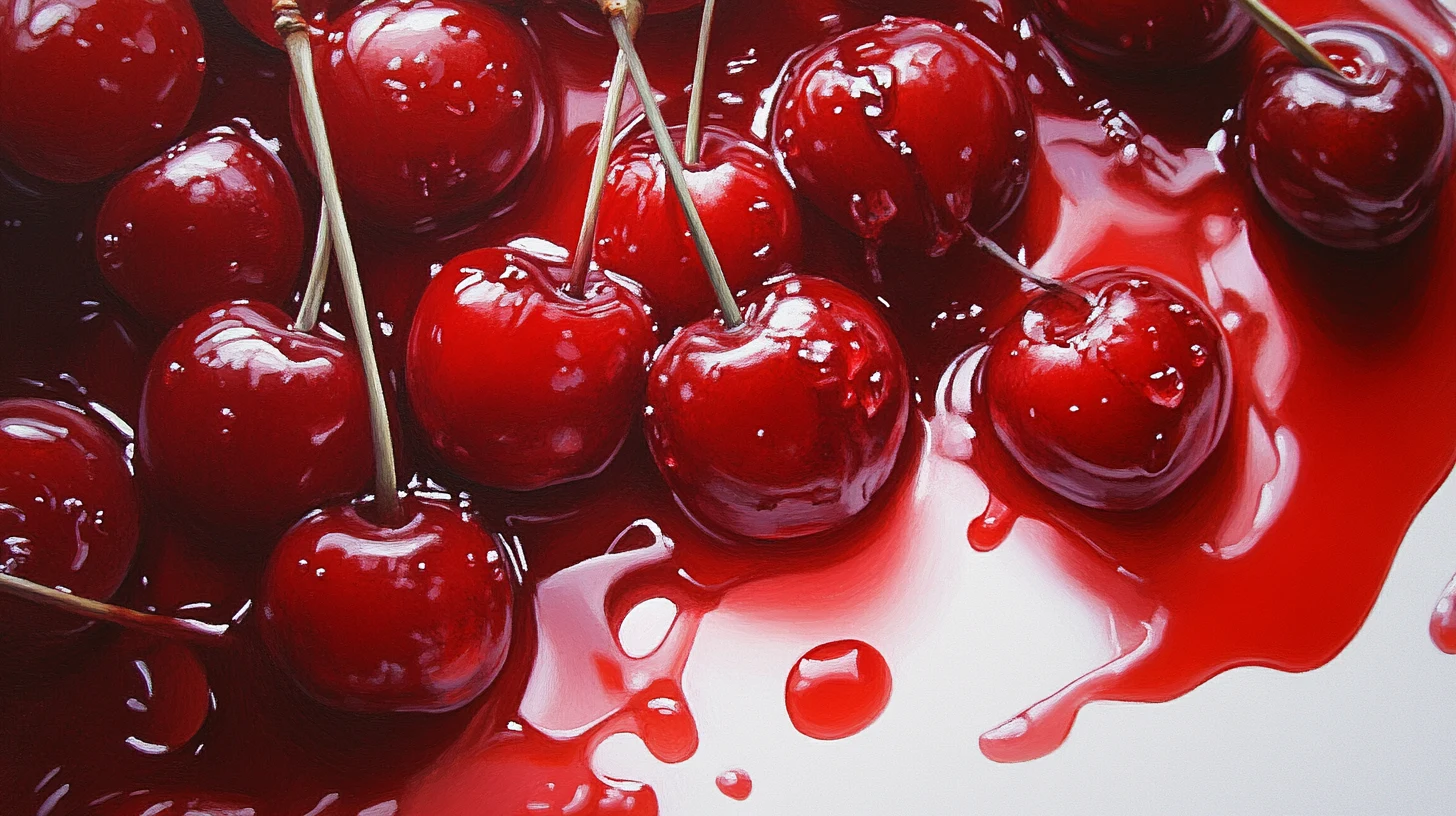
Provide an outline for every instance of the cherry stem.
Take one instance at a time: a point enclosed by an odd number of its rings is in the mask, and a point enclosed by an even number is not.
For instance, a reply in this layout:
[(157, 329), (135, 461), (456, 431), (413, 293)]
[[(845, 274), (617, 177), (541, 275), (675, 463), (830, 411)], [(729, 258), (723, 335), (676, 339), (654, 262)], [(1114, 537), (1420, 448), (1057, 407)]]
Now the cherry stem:
[(619, 48), (626, 58), (629, 71), (644, 108), (644, 112), (681, 207), (688, 222), (689, 231), (716, 296), (725, 326), (730, 329), (735, 328), (743, 323), (742, 315), (735, 301), (716, 253), (708, 237), (697, 209), (691, 197), (681, 160), (673, 143), (642, 64), (633, 44), (627, 21), (622, 14), (614, 14), (609, 20)]
[(601, 204), (620, 112), (626, 87), (627, 67), (624, 55), (618, 51), (610, 84), (581, 228), (573, 260), (571, 277), (565, 289), (567, 295), (580, 298), (585, 294), (587, 276), (590, 268)]
[(343, 281), (345, 296), (366, 379), (375, 461), (376, 502), (385, 520), (398, 516), (399, 500), (389, 414), (374, 348), (372, 332), (355, 255), (346, 220), (314, 75), (309, 34), (295, 0), (276, 0), (273, 7), (276, 18), (275, 26), (283, 37), (298, 87), (321, 184), (326, 216)]
[(1347, 78), (1340, 71), (1324, 54), (1320, 52), (1296, 29), (1277, 15), (1260, 0), (1237, 0), (1241, 5), (1269, 35), (1307, 67), (1324, 71), (1343, 81)]
[(707, 59), (716, 0), (705, 0), (699, 34), (684, 146), (683, 159), (688, 166), (697, 165), (701, 150), (702, 109)]
[(309, 276), (304, 290), (294, 328), (299, 331), (310, 332), (315, 328), (319, 320), (327, 279), (327, 274), (332, 252), (331, 232), (326, 208), (320, 212), (318, 228)]
[(1050, 293), (1068, 296), (1096, 306), (1096, 298), (1092, 293), (1072, 284), (1042, 275), (1034, 271), (993, 241), (975, 230), (967, 227), (967, 231), (972, 237), (977, 247), (1030, 282)]
[(0, 594), (18, 598), (94, 620), (107, 622), (140, 631), (172, 638), (181, 638), (194, 641), (216, 642), (227, 634), (229, 626), (225, 624), (210, 624), (194, 620), (147, 613), (76, 595), (0, 571)]

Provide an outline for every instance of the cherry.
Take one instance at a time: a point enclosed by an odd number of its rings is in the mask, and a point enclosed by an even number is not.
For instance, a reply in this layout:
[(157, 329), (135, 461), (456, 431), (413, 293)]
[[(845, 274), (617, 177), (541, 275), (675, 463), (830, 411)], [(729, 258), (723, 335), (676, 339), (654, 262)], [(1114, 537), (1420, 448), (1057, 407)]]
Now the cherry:
[(410, 495), (403, 498), (397, 525), (376, 524), (359, 504), (336, 505), (307, 516), (283, 536), (266, 569), (261, 596), (261, 627), (268, 648), (305, 691), (329, 706), (361, 712), (410, 711), (439, 712), (457, 708), (474, 699), (491, 684), (505, 662), (511, 637), (512, 587), (493, 539), (456, 504)]
[[(271, 0), (224, 0), (225, 5), (234, 18), (250, 32), (263, 42), (281, 49), (283, 42), (274, 26), (276, 18)], [(345, 0), (297, 0), (303, 17), (321, 27), (327, 24), (327, 18), (343, 12), (352, 4)]]
[(1302, 31), (1311, 44), (1337, 67), (1342, 77), (1299, 65), (1284, 49), (1272, 50), (1262, 61), (1243, 103), (1245, 147), (1251, 173), (1264, 198), (1289, 224), (1316, 241), (1340, 248), (1362, 249), (1394, 244), (1411, 234), (1434, 212), (1451, 169), (1453, 101), (1435, 66), (1410, 42), (1386, 29), (1358, 23), (1322, 24)]
[(1144, 271), (1120, 268), (1099, 270), (1077, 278), (1076, 285), (1091, 293), (1092, 303), (1066, 290), (1042, 293), (996, 335), (983, 364), (980, 383), (997, 437), (1033, 478), (1062, 496), (1092, 508), (1132, 511), (1150, 506), (1171, 493), (1207, 459), (1221, 437), (1230, 409), (1232, 382), (1230, 355), (1216, 319), (1196, 297), (1176, 284)]
[(894, 335), (869, 302), (838, 283), (821, 278), (787, 276), (748, 295), (743, 324), (730, 330), (714, 317), (687, 326), (660, 351), (649, 376), (645, 429), (649, 447), (662, 474), (683, 508), (705, 525), (734, 535), (760, 539), (784, 539), (832, 530), (865, 508), (891, 475), (907, 425), (909, 384), (906, 364)]
[(78, 816), (256, 816), (260, 811), (252, 804), (240, 797), (208, 795), (181, 791), (139, 790), (129, 793), (112, 795), (96, 801), (80, 811)]
[(96, 254), (104, 278), (121, 297), (150, 320), (170, 326), (202, 308), (225, 300), (249, 298), (280, 303), (290, 295), (302, 261), (303, 224), (297, 195), (287, 171), (274, 154), (245, 130), (225, 125), (195, 135), (123, 177), (108, 194), (97, 221)]
[(516, 490), (530, 490), (597, 474), (613, 458), (636, 419), (642, 402), (648, 361), (656, 343), (651, 320), (636, 294), (610, 279), (592, 278), (580, 301), (560, 292), (566, 270), (514, 249), (492, 248), (467, 252), (453, 259), (430, 283), (418, 305), (409, 340), (406, 369), (409, 394), (419, 423), (435, 452), (459, 474), (486, 486)]
[[(713, 309), (714, 295), (651, 133), (627, 143), (613, 162), (603, 200), (597, 252), (598, 264), (641, 283), (656, 313), (673, 325), (707, 316)], [(799, 214), (792, 190), (766, 152), (724, 128), (710, 127), (704, 130), (700, 162), (686, 169), (686, 177), (707, 232), (719, 256), (728, 283), (736, 292), (791, 269), (802, 257)]]
[(1032, 0), (1033, 13), (1051, 37), (1077, 58), (1127, 73), (1150, 70), (1187, 68), (1206, 64), (1229, 52), (1246, 38), (1254, 27), (1254, 19), (1242, 10), (1237, 0), (1117, 0), (1113, 2), (1088, 2), (1084, 0)]
[[(396, 226), (417, 227), (477, 208), (501, 192), (519, 174), (543, 140), (546, 113), (541, 90), (541, 70), (534, 46), (518, 26), (492, 7), (449, 0), (367, 0), (332, 23), (322, 46), (313, 50), (318, 89), (343, 194), (373, 219)], [(302, 109), (294, 93), (293, 116), (295, 137), (311, 156)]]
[(838, 222), (863, 238), (942, 254), (968, 225), (985, 233), (1001, 222), (1020, 201), (1028, 177), (1033, 125), (1029, 107), (997, 56), (980, 40), (938, 22), (906, 17), (847, 32), (804, 55), (779, 95), (772, 124), (773, 146), (799, 191)]
[[(0, 400), (0, 572), (92, 599), (105, 600), (118, 590), (132, 563), (138, 542), (139, 502), (128, 461), (115, 438), (80, 411), (63, 403), (27, 398)], [(50, 633), (79, 627), (83, 621), (13, 600), (0, 598), (0, 630), (24, 629)]]
[(197, 313), (175, 328), (162, 342), (152, 360), (143, 390), (138, 436), (139, 455), (150, 478), (206, 521), (260, 527), (288, 523), (327, 501), (356, 492), (366, 486), (371, 469), (371, 440), (364, 377), (358, 356), (339, 339), (291, 330), (288, 317), (273, 305), (237, 301)]
[(177, 137), (198, 102), (204, 71), (202, 30), (187, 0), (33, 0), (6, 4), (0, 20), (0, 108), (0, 154), (28, 173), (57, 182), (73, 183), (93, 180), (130, 167), (153, 155)]

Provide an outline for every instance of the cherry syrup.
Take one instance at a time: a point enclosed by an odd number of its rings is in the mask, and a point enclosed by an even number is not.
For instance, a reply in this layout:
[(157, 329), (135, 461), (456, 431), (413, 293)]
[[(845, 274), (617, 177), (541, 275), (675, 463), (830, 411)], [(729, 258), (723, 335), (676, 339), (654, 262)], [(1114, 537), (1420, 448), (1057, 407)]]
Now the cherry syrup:
[[(992, 434), (976, 381), (986, 342), (1036, 293), (962, 239), (940, 257), (887, 246), (869, 254), (859, 238), (802, 200), (804, 273), (832, 276), (882, 304), (916, 375), (918, 406), (895, 475), (852, 526), (774, 551), (715, 539), (684, 516), (661, 480), (638, 430), (600, 476), (525, 494), (470, 489), (437, 463), (415, 427), (405, 427), (417, 491), (465, 500), (493, 536), (519, 587), (510, 658), (492, 687), (474, 703), (449, 713), (369, 716), (331, 711), (302, 693), (268, 655), (252, 609), (271, 537), (196, 526), (148, 496), (138, 562), (115, 600), (137, 608), (236, 625), (228, 641), (212, 648), (164, 644), (98, 625), (28, 661), (0, 661), (0, 745), (23, 746), (0, 766), (0, 800), (17, 813), (62, 816), (145, 789), (185, 790), (189, 799), (256, 801), (270, 813), (324, 816), (443, 814), (657, 814), (659, 801), (649, 786), (597, 774), (591, 758), (604, 739), (631, 733), (661, 762), (684, 762), (700, 747), (683, 675), (700, 624), (730, 591), (774, 578), (847, 565), (872, 592), (887, 560), (913, 557), (915, 541), (887, 534), (916, 513), (915, 476), (931, 465), (972, 469), (993, 496), (967, 534), (976, 550), (992, 550), (1024, 520), (1052, 528), (1073, 582), (1113, 608), (1119, 655), (983, 735), (965, 734), (995, 761), (1029, 761), (1057, 748), (1088, 701), (1169, 701), (1230, 667), (1254, 665), (1301, 672), (1326, 664), (1351, 640), (1369, 613), (1407, 527), (1456, 459), (1456, 367), (1449, 354), (1456, 311), (1456, 192), (1449, 188), (1433, 222), (1396, 247), (1361, 253), (1329, 251), (1296, 234), (1262, 203), (1239, 159), (1237, 106), (1259, 53), (1273, 44), (1259, 37), (1194, 74), (1129, 83), (1063, 57), (1015, 2), (932, 0), (917, 12), (973, 33), (1004, 59), (1032, 103), (1037, 144), (1024, 203), (991, 237), (1052, 277), (1114, 265), (1154, 268), (1201, 297), (1225, 330), (1236, 380), (1227, 431), (1208, 461), (1166, 500), (1133, 514), (1091, 510), (1055, 496), (1022, 472)], [(0, 166), (0, 395), (61, 398), (104, 418), (129, 443), (148, 361), (162, 337), (105, 288), (91, 249), (105, 184), (58, 187)], [(538, 162), (491, 207), (493, 215), (406, 237), (360, 227), (364, 278), (396, 385), (403, 333), (431, 271), (463, 250), (508, 244), (546, 255), (575, 243), (614, 47), (592, 3), (563, 0), (515, 10), (544, 57), (543, 97), (552, 114)], [(709, 59), (708, 122), (766, 142), (775, 92), (795, 54), (882, 16), (873, 2), (747, 0), (719, 10)], [(290, 73), (281, 52), (251, 40), (216, 2), (200, 2), (209, 72), (188, 135), (242, 117), (277, 148), (300, 189), (307, 224), (318, 204), (286, 120)], [(889, 704), (894, 666), (878, 656), (886, 644), (831, 642), (811, 653), (836, 686), (832, 705), (815, 705), (803, 663), (783, 665), (786, 711), (802, 732), (851, 739)], [(1435, 59), (1456, 49), (1449, 16), (1427, 0), (1396, 0), (1378, 13), (1359, 0), (1281, 3), (1292, 23), (1365, 18), (1399, 30)], [(698, 17), (685, 13), (650, 16), (637, 38), (670, 124), (684, 120)], [(1432, 613), (1432, 639), (1456, 652), (1455, 588)], [(725, 796), (747, 797), (751, 764), (714, 780)], [(827, 600), (809, 591), (782, 603), (786, 620)], [(641, 108), (630, 93), (622, 121), (639, 133)], [(1449, 55), (1437, 63), (1450, 84), (1456, 67)], [(822, 722), (853, 709), (853, 724)], [(854, 654), (856, 672), (831, 669)]]

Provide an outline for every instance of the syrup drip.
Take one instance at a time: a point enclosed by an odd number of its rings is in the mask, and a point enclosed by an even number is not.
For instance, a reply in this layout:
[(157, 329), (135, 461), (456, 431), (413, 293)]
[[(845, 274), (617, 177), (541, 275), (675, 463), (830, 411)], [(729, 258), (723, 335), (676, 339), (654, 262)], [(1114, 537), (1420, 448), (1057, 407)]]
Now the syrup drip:
[(892, 682), (888, 665), (878, 651), (861, 641), (846, 640), (823, 644), (809, 651), (793, 666), (786, 684), (786, 706), (794, 727), (807, 736), (822, 740), (844, 739), (864, 730), (882, 714), (890, 698)]
[(1446, 653), (1456, 655), (1456, 575), (1444, 589), (1433, 611), (1430, 623), (1430, 635), (1437, 647)]
[(745, 771), (734, 769), (722, 772), (715, 780), (717, 787), (722, 793), (730, 798), (740, 801), (746, 800), (750, 796), (752, 789), (752, 780)]
[(968, 528), (968, 537), (971, 547), (980, 552), (989, 552), (1001, 544), (1010, 532), (1016, 521), (1016, 515), (993, 494), (989, 499), (986, 510), (972, 521)]

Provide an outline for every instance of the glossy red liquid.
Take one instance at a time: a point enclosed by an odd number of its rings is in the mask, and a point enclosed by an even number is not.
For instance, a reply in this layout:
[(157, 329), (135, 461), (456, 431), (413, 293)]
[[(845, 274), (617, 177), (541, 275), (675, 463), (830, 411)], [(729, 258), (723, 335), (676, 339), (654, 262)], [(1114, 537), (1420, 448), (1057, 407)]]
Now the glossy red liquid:
[(752, 787), (752, 780), (746, 772), (739, 770), (729, 770), (723, 772), (716, 778), (715, 782), (720, 791), (730, 798), (741, 801), (745, 800), (751, 795)]
[(884, 710), (890, 700), (892, 681), (888, 665), (877, 650), (861, 641), (847, 640), (824, 644), (809, 651), (793, 666), (786, 684), (786, 707), (795, 728), (805, 735), (822, 740), (842, 739), (858, 733), (874, 722)]
[(1094, 3), (1087, 0), (1030, 0), (1041, 26), (1057, 43), (1078, 58), (1122, 74), (1146, 72), (1145, 77), (1165, 70), (1201, 66), (1231, 51), (1254, 29), (1254, 22), (1236, 0), (1114, 0)]
[(192, 793), (143, 790), (127, 794), (120, 794), (106, 798), (78, 811), (76, 816), (258, 816), (260, 811), (240, 798), (208, 796), (200, 796)]

